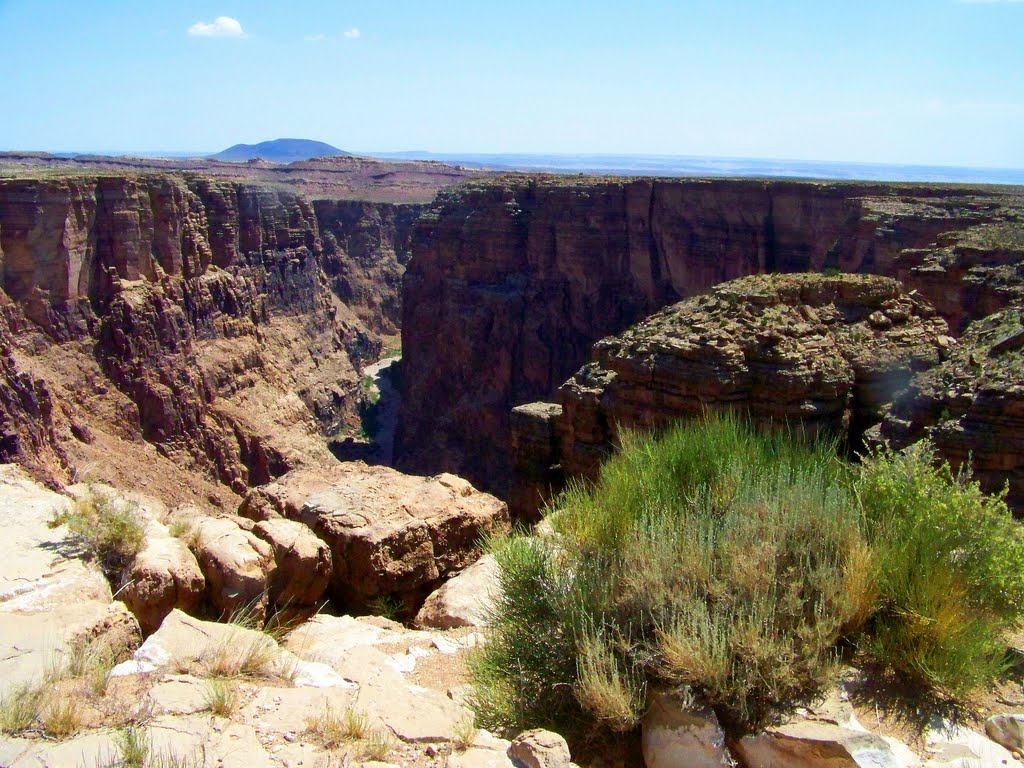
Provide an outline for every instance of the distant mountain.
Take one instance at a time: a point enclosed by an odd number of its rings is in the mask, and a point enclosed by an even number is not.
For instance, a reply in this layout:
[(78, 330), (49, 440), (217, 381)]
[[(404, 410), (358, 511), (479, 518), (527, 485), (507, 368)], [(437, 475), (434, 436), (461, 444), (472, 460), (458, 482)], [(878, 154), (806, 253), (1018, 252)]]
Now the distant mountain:
[(277, 163), (287, 163), (306, 160), (316, 157), (337, 156), (351, 154), (323, 142), (303, 139), (290, 139), (284, 138), (253, 144), (237, 144), (209, 157), (216, 160), (239, 162), (255, 159), (261, 159)]

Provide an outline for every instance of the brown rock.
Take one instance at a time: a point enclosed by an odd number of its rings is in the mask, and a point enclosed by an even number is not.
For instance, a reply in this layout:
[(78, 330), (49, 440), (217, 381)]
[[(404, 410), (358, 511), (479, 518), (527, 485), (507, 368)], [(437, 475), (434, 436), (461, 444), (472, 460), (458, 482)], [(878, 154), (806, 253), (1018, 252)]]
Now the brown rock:
[(272, 578), (276, 569), (273, 552), (269, 544), (242, 528), (228, 517), (202, 519), (196, 526), (196, 546), (199, 563), (207, 582), (207, 594), (212, 606), (223, 619), (242, 610), (249, 613), (254, 621), (261, 622), (265, 619), (268, 602), (268, 583)]
[(517, 768), (568, 768), (573, 765), (566, 740), (560, 735), (551, 731), (539, 729), (522, 732), (513, 740), (507, 751), (507, 755)]
[(137, 619), (144, 634), (149, 635), (157, 629), (165, 617), (175, 608), (192, 613), (202, 600), (206, 582), (195, 556), (182, 541), (171, 536), (165, 527), (151, 521), (147, 527), (145, 544), (124, 576), (124, 585), (119, 594)]
[[(420, 599), (439, 579), (472, 563), (480, 556), (480, 537), (507, 528), (509, 521), (506, 504), (491, 496), (477, 491), (467, 482), (450, 474), (427, 478), (405, 475), (390, 468), (354, 462), (338, 464), (328, 470), (296, 470), (255, 492), (262, 500), (261, 504), (285, 517), (303, 522), (331, 547), (334, 566), (332, 581), (333, 596), (341, 602), (359, 604), (380, 594)], [(243, 510), (255, 506), (247, 501)]]
[(987, 492), (999, 492), (1006, 483), (1009, 487), (1007, 502), (1018, 515), (1024, 514), (1024, 349), (1007, 345), (1004, 341), (1021, 332), (1022, 321), (1020, 309), (1008, 309), (969, 324), (959, 343), (944, 353), (948, 358), (941, 365), (919, 374), (897, 399), (872, 437), (886, 440), (894, 447), (902, 447), (923, 438), (932, 440), (940, 455), (956, 468), (969, 461), (975, 477)]
[(317, 605), (328, 586), (332, 572), (332, 560), (330, 548), (302, 523), (284, 519), (274, 519), (257, 523), (253, 529), (253, 533), (271, 545), (276, 565), (276, 569), (271, 579), (269, 597), (272, 604), (279, 607), (304, 607)]
[[(526, 402), (555, 400), (556, 388), (586, 362), (587, 351), (596, 340), (619, 332), (662, 307), (726, 281), (754, 273), (816, 271), (827, 268), (898, 276), (936, 306), (956, 330), (965, 314), (977, 317), (1007, 304), (1024, 284), (1014, 270), (1024, 257), (1016, 218), (1022, 206), (1021, 194), (980, 189), (875, 184), (745, 180), (627, 179), (512, 176), (464, 186), (439, 195), (432, 211), (420, 218), (413, 236), (413, 256), (403, 284), (404, 372), (400, 431), (396, 448), (399, 469), (424, 473), (448, 469), (486, 490), (505, 491), (511, 473), (510, 408)], [(959, 233), (960, 270), (939, 275), (915, 270), (950, 241), (948, 233)], [(972, 277), (979, 270), (988, 270), (984, 279)]]

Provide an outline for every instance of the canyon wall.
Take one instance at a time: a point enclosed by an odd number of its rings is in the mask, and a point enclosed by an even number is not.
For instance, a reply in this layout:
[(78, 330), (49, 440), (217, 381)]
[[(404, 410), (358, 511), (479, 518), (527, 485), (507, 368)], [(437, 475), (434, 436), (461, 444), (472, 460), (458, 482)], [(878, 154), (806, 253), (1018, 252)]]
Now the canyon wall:
[[(999, 270), (1014, 270), (1024, 255), (1000, 238), (981, 238), (979, 230), (1021, 227), (1024, 200), (1019, 189), (744, 180), (605, 179), (513, 176), (443, 191), (413, 231), (413, 254), (403, 286), (403, 396), (397, 445), (398, 467), (417, 472), (453, 471), (492, 491), (505, 492), (510, 471), (509, 410), (522, 403), (548, 399), (585, 361), (590, 345), (665, 306), (730, 279), (761, 272), (825, 271), (870, 272), (897, 277), (926, 295), (957, 330), (974, 314), (969, 301), (979, 262)], [(986, 302), (1008, 302), (1016, 289), (1011, 278), (1005, 291), (987, 291)]]
[(186, 489), (201, 503), (220, 503), (297, 465), (331, 461), (324, 437), (358, 421), (360, 366), (380, 353), (382, 338), (392, 335), (400, 301), (397, 287), (417, 206), (310, 201), (284, 188), (184, 174), (131, 174), (0, 180), (0, 417), (0, 461), (20, 461), (53, 485), (87, 472), (114, 485), (160, 485), (164, 498), (180, 498)]

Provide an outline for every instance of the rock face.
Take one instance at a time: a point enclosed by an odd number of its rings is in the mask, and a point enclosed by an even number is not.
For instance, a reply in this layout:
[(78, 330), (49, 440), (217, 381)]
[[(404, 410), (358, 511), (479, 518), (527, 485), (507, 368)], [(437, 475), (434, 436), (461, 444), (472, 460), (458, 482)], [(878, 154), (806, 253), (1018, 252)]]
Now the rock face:
[(261, 624), (266, 617), (269, 583), (275, 574), (276, 568), (273, 549), (270, 545), (229, 518), (205, 518), (198, 523), (196, 529), (196, 549), (199, 562), (207, 581), (207, 592), (211, 605), (222, 619), (227, 619), (241, 611), (249, 612), (253, 620)]
[[(926, 254), (945, 247), (951, 232), (1018, 231), (1022, 196), (993, 190), (771, 181), (529, 178), (517, 176), (443, 192), (413, 233), (413, 256), (403, 284), (403, 396), (397, 450), (399, 468), (418, 472), (453, 471), (488, 490), (505, 490), (511, 466), (509, 412), (518, 404), (552, 399), (559, 385), (585, 362), (588, 348), (599, 339), (620, 331), (660, 308), (731, 279), (754, 273), (833, 269), (900, 276), (943, 309), (974, 296), (975, 267), (924, 269)], [(1008, 301), (1013, 291), (987, 293), (986, 301)], [(954, 322), (978, 309), (969, 305), (949, 316)], [(1011, 262), (1017, 257), (992, 245), (990, 251)], [(969, 247), (966, 233), (959, 248), (965, 259)]]
[(478, 492), (467, 482), (450, 474), (427, 478), (405, 475), (387, 467), (372, 467), (359, 462), (338, 464), (326, 470), (297, 470), (252, 493), (240, 508), (242, 514), (262, 520), (279, 516), (302, 522), (330, 547), (334, 565), (330, 595), (343, 605), (361, 606), (374, 597), (389, 595), (417, 603), (442, 578), (473, 563), (480, 555), (480, 540), (484, 535), (506, 529), (509, 523), (507, 505), (492, 496)]
[(642, 751), (646, 768), (672, 768), (685, 765), (694, 768), (725, 768), (731, 764), (724, 733), (713, 711), (681, 700), (679, 696), (668, 692), (658, 692), (651, 696), (642, 723)]
[[(936, 365), (953, 340), (946, 336), (947, 326), (926, 301), (891, 278), (860, 275), (793, 274), (753, 276), (725, 283), (708, 293), (668, 307), (621, 334), (595, 343), (590, 361), (563, 385), (556, 429), (561, 442), (555, 462), (545, 444), (534, 464), (558, 464), (566, 475), (593, 479), (615, 441), (617, 427), (649, 428), (715, 411), (739, 411), (763, 426), (791, 426), (813, 435), (822, 431), (858, 445), (865, 427), (880, 422), (884, 408), (917, 370)], [(516, 479), (514, 488), (534, 489), (533, 498), (543, 498), (544, 492), (528, 474)], [(513, 444), (519, 446), (533, 442), (513, 434)], [(517, 453), (517, 463), (530, 467), (530, 459)], [(528, 502), (532, 495), (520, 490), (514, 497)], [(536, 509), (513, 509), (527, 515)], [(518, 417), (512, 423), (531, 423)]]
[(266, 482), (297, 465), (331, 461), (323, 437), (358, 422), (360, 366), (380, 349), (380, 335), (393, 333), (399, 298), (396, 284), (416, 206), (312, 203), (282, 188), (218, 179), (152, 173), (0, 180), (0, 417), (0, 461), (19, 461), (48, 483), (64, 483), (72, 472), (92, 465), (94, 479), (135, 487), (144, 468), (153, 493), (171, 501), (190, 492), (200, 504)]
[(329, 584), (333, 568), (330, 548), (301, 523), (284, 519), (261, 521), (253, 529), (254, 534), (270, 544), (277, 567), (269, 585), (269, 598), (272, 604), (282, 607), (314, 607), (321, 599)]
[(986, 491), (995, 492), (1009, 484), (1008, 504), (1019, 514), (1024, 510), (1024, 343), (1023, 312), (1019, 309), (1008, 309), (972, 323), (942, 365), (917, 375), (872, 436), (898, 448), (926, 437), (933, 441), (940, 454), (956, 467), (970, 458), (975, 477)]
[(156, 630), (167, 615), (176, 608), (188, 613), (197, 609), (204, 595), (206, 582), (194, 555), (183, 542), (171, 536), (163, 525), (150, 520), (147, 527), (144, 545), (125, 575), (120, 596), (135, 615), (143, 632), (148, 635)]
[(481, 627), (486, 625), (500, 586), (499, 582), (500, 570), (494, 556), (489, 554), (453, 577), (428, 597), (416, 617), (415, 622), (417, 626), (444, 629), (472, 626)]

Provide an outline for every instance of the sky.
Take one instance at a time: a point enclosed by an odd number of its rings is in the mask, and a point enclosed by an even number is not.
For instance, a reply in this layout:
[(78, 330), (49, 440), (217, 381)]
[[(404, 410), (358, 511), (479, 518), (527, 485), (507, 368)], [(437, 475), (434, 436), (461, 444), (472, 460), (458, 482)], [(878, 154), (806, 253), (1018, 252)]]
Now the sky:
[(157, 1), (89, 0), (0, 0), (0, 149), (97, 152), (208, 151), (280, 137), (312, 138), (355, 152), (420, 150), (445, 153), (591, 153), (691, 155), (1024, 168), (1024, 0), (621, 0), (489, 2), (485, 0)]

